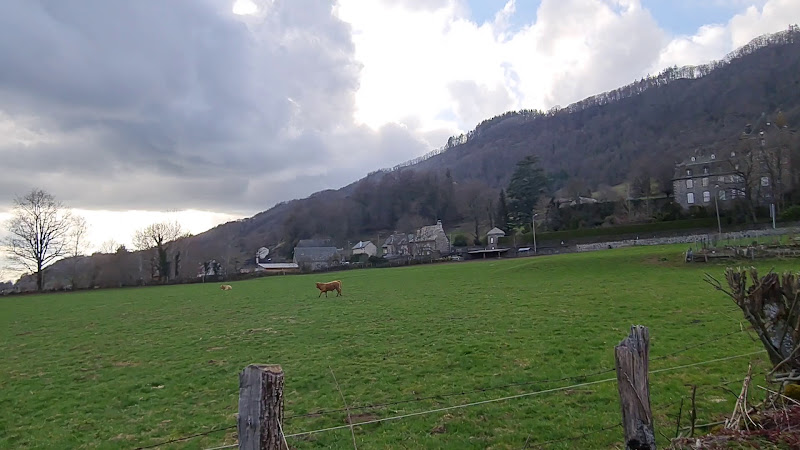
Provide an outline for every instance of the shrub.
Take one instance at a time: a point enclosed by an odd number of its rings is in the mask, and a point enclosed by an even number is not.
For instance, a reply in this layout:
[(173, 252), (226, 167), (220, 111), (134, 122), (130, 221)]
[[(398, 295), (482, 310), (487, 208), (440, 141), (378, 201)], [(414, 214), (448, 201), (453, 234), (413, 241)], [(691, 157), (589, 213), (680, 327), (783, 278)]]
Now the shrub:
[(463, 234), (456, 234), (453, 239), (453, 246), (458, 247), (464, 247), (468, 246), (468, 241), (467, 237)]
[(782, 221), (795, 221), (800, 220), (800, 205), (795, 205), (785, 209), (780, 215), (779, 219)]

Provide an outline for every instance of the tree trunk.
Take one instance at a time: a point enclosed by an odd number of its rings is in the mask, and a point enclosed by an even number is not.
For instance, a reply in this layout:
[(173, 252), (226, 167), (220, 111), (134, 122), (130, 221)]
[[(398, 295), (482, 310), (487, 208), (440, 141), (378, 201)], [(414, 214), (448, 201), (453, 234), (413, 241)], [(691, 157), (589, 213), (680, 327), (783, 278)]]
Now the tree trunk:
[(43, 289), (43, 272), (42, 265), (41, 261), (37, 261), (37, 271), (36, 275), (37, 283), (37, 290), (41, 292)]

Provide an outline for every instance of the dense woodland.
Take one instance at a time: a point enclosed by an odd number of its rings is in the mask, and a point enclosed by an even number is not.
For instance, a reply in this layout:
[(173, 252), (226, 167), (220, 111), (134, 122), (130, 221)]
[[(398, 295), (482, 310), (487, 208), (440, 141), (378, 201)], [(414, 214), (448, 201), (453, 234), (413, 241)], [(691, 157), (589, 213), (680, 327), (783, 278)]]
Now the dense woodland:
[[(295, 243), (300, 239), (322, 237), (334, 239), (341, 247), (362, 239), (377, 239), (395, 231), (408, 232), (441, 218), (448, 233), (463, 233), (471, 244), (493, 226), (502, 226), (508, 231), (525, 229), (534, 208), (542, 216), (542, 227), (554, 230), (652, 220), (668, 220), (687, 216), (668, 201), (638, 202), (618, 201), (630, 196), (663, 196), (671, 191), (674, 164), (697, 149), (730, 148), (747, 124), (756, 122), (763, 114), (773, 115), (780, 111), (791, 130), (800, 125), (800, 31), (794, 26), (787, 31), (759, 38), (720, 61), (699, 67), (673, 68), (613, 91), (598, 95), (566, 107), (545, 112), (532, 110), (509, 112), (482, 122), (472, 132), (451, 138), (443, 147), (406, 164), (391, 169), (377, 171), (342, 189), (319, 192), (305, 199), (284, 202), (256, 216), (220, 226), (198, 236), (179, 239), (171, 252), (181, 252), (182, 276), (193, 277), (202, 261), (217, 259), (229, 272), (248, 264), (257, 248), (268, 245), (276, 257), (290, 258)], [(125, 283), (145, 272), (151, 256), (141, 258), (139, 252), (97, 255), (91, 279), (104, 284)], [(512, 180), (524, 161), (531, 161), (537, 182), (514, 188)], [(558, 208), (558, 199), (576, 199), (582, 196), (608, 200), (608, 204)], [(797, 153), (797, 133), (793, 133), (788, 145)], [(624, 183), (630, 187), (623, 192), (618, 187)], [(692, 211), (694, 218), (706, 212)]]

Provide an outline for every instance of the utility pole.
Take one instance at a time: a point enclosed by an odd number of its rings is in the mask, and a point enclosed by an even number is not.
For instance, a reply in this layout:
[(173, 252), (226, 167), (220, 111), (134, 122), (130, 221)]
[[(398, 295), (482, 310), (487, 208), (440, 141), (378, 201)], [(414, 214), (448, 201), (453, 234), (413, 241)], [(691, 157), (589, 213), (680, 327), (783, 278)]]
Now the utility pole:
[(535, 217), (539, 214), (533, 213), (532, 216), (532, 232), (533, 240), (534, 254), (538, 253), (537, 252), (536, 238), (535, 227)]
[(718, 224), (718, 232), (719, 238), (721, 241), (722, 236), (721, 235), (721, 224), (718, 205), (719, 190), (719, 186), (718, 184), (714, 186), (716, 191), (715, 194), (715, 202), (716, 216)]

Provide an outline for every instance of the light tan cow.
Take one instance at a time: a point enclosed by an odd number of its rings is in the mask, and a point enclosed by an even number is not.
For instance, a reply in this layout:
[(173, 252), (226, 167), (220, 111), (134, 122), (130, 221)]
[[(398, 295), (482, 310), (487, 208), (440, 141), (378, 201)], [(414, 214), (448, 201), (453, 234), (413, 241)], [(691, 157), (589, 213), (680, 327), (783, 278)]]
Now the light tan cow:
[(321, 283), (317, 282), (316, 286), (320, 291), (319, 297), (323, 292), (327, 295), (328, 291), (337, 291), (337, 296), (343, 295), (342, 292), (342, 282), (339, 280), (329, 282), (325, 283)]

